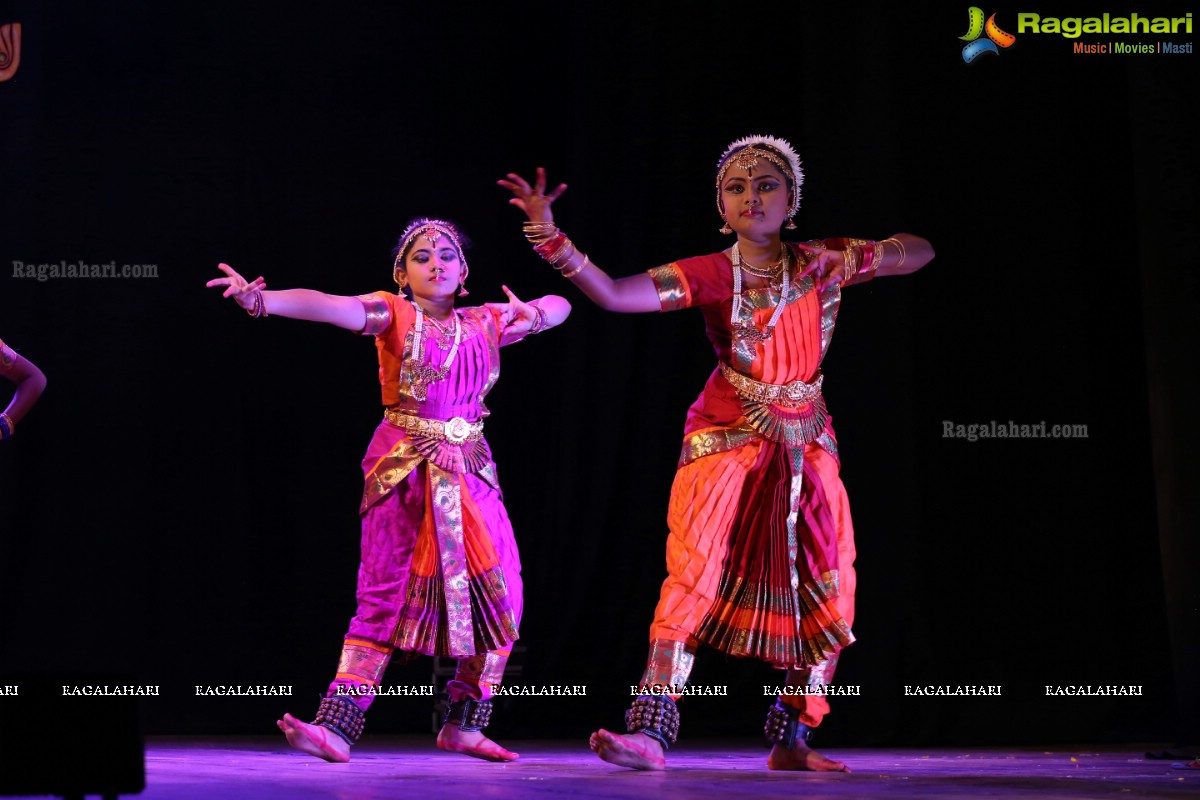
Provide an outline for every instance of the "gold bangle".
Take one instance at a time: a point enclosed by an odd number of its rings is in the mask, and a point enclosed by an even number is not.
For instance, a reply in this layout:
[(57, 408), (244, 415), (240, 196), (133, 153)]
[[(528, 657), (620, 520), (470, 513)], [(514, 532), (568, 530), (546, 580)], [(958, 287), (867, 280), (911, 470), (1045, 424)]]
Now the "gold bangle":
[(585, 254), (584, 260), (579, 267), (569, 272), (560, 272), (564, 278), (571, 278), (582, 272), (590, 263), (589, 257)]
[(882, 241), (886, 242), (890, 242), (896, 245), (900, 255), (900, 261), (894, 266), (897, 268), (901, 267), (904, 263), (906, 258), (906, 252), (903, 243), (898, 239), (894, 237), (890, 237)]
[(528, 240), (536, 244), (540, 244), (550, 239), (559, 232), (556, 226), (553, 222), (525, 222), (523, 229), (524, 234)]
[(572, 241), (564, 236), (564, 240), (562, 245), (551, 255), (544, 259), (557, 269), (557, 265), (559, 261), (570, 258), (574, 247)]
[(567, 239), (563, 247), (548, 260), (554, 268), (561, 271), (562, 267), (560, 263), (564, 265), (570, 261), (576, 250), (575, 246), (571, 240)]
[(843, 252), (843, 276), (842, 283), (847, 283), (858, 273), (857, 254), (855, 251), (855, 247), (851, 246), (846, 248)]

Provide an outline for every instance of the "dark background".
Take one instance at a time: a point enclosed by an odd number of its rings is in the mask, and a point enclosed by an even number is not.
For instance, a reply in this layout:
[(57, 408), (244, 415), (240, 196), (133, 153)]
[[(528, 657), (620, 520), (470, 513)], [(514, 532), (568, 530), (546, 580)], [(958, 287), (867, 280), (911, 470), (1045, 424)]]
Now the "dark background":
[[(881, 744), (1197, 741), (1196, 422), (1197, 267), (1194, 133), (1182, 122), (1196, 102), (1196, 55), (1075, 55), (1063, 36), (1020, 34), (1013, 48), (966, 65), (960, 56), (967, 6), (858, 3), (839, 9), (670, 2), (422, 4), (3, 2), (0, 21), (24, 24), (22, 66), (0, 89), (0, 337), (45, 370), (50, 386), (15, 438), (0, 445), (0, 670), (124, 674), (163, 690), (141, 706), (149, 734), (269, 733), (284, 709), (307, 718), (331, 675), (354, 599), (362, 452), (380, 415), (372, 344), (340, 331), (283, 319), (252, 320), (204, 284), (223, 260), (277, 288), (303, 286), (346, 295), (391, 288), (389, 248), (410, 216), (449, 216), (473, 238), (470, 303), (502, 299), (502, 281), (524, 297), (562, 292), (575, 306), (565, 327), (507, 350), (488, 429), (524, 559), (523, 684), (587, 684), (586, 698), (506, 700), (494, 735), (582, 738), (598, 725), (618, 726), (645, 657), (646, 631), (664, 572), (665, 511), (685, 413), (714, 364), (698, 313), (618, 317), (595, 308), (532, 253), (496, 179), (542, 165), (571, 188), (555, 207), (560, 225), (594, 261), (618, 276), (726, 246), (713, 205), (713, 167), (727, 141), (756, 132), (790, 138), (808, 173), (796, 237), (917, 233), (933, 242), (938, 257), (920, 273), (847, 290), (825, 371), (859, 543), (858, 643), (845, 653), (837, 683), (861, 686), (861, 697), (835, 700), (822, 743)], [(692, 682), (729, 685), (730, 697), (685, 700), (684, 735), (756, 735), (777, 672), (702, 649)], [(11, 277), (11, 262), (156, 264), (157, 279), (35, 281)], [(943, 423), (1087, 424), (1088, 438), (976, 441), (942, 438)], [(1191, 3), (987, 6), (1015, 34), (1017, 14), (1182, 16)], [(428, 730), (427, 700), (379, 699), (368, 721), (374, 733)], [(293, 684), (293, 698), (196, 698), (194, 684)], [(905, 698), (904, 685), (1002, 684), (1001, 698)], [(1142, 697), (1047, 698), (1045, 684), (1140, 684)], [(390, 671), (386, 683), (428, 683), (429, 658)], [(1106, 37), (1124, 41), (1193, 40), (1182, 35)]]

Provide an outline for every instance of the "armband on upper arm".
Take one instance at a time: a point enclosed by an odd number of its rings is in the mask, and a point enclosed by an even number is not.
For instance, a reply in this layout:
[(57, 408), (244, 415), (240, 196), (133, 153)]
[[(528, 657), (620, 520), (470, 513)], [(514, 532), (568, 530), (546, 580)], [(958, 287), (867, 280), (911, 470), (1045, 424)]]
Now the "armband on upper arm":
[(365, 324), (360, 334), (365, 335), (380, 335), (388, 329), (392, 321), (392, 315), (388, 303), (376, 294), (359, 295), (357, 299), (362, 303), (365, 315)]
[(681, 270), (677, 264), (673, 263), (647, 270), (653, 281), (658, 294), (660, 305), (663, 312), (686, 308), (692, 306), (692, 300), (690, 288)]

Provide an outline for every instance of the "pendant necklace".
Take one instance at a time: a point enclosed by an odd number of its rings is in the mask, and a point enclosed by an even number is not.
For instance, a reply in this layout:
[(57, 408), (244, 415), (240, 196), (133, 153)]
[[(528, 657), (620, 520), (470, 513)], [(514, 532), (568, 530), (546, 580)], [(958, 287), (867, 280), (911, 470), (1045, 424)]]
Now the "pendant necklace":
[(765, 342), (772, 338), (774, 328), (783, 312), (790, 287), (790, 260), (788, 247), (781, 244), (782, 254), (777, 266), (782, 271), (782, 284), (779, 290), (779, 299), (765, 330), (759, 329), (753, 322), (753, 309), (751, 313), (751, 323), (740, 322), (742, 299), (742, 278), (741, 273), (743, 269), (756, 277), (773, 278), (770, 274), (760, 274), (764, 272), (774, 272), (776, 265), (771, 265), (766, 268), (751, 268), (742, 260), (738, 243), (734, 243), (732, 250), (734, 292), (730, 322), (735, 338), (757, 343)]
[[(446, 359), (440, 368), (424, 364), (424, 331), (425, 313), (421, 307), (414, 302), (416, 310), (416, 319), (411, 353), (408, 366), (413, 397), (419, 402), (424, 402), (427, 398), (427, 385), (444, 379), (455, 359), (461, 341), (462, 327), (456, 312), (452, 313), (454, 321), (454, 332), (453, 343)], [(436, 323), (431, 316), (430, 321), (436, 327)]]

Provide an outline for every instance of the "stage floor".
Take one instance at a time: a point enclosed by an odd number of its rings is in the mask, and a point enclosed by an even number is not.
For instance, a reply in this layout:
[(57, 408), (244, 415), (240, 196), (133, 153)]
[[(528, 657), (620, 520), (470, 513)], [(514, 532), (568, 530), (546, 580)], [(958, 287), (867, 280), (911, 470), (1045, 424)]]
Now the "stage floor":
[(1086, 749), (828, 749), (827, 754), (850, 764), (854, 774), (768, 772), (765, 767), (766, 750), (750, 742), (725, 743), (705, 740), (682, 743), (672, 751), (666, 772), (637, 772), (602, 763), (581, 743), (524, 740), (503, 742), (523, 756), (515, 763), (495, 764), (437, 751), (431, 738), (375, 737), (355, 748), (352, 763), (334, 765), (291, 751), (281, 737), (155, 738), (146, 744), (146, 789), (139, 797), (155, 800), (218, 798), (222, 800), (371, 800), (387, 798), (556, 798), (563, 797), (665, 800), (672, 798), (729, 798), (739, 795), (761, 798), (887, 798), (893, 800), (924, 798), (1176, 798), (1200, 796), (1200, 770), (1174, 769), (1171, 762), (1145, 759), (1146, 747)]

